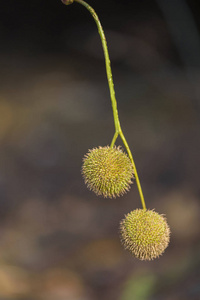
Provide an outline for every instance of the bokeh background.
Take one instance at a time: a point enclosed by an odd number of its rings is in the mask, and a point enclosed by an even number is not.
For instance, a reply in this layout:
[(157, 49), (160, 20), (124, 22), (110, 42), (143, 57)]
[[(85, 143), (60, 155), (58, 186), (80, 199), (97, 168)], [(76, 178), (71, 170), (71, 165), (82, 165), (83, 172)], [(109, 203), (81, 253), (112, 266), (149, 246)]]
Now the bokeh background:
[(200, 181), (200, 25), (199, 21), (200, 3), (195, 0), (140, 0), (129, 1), (115, 0), (88, 1), (98, 13), (106, 33), (111, 59), (121, 124), (134, 156), (148, 207), (166, 215), (172, 231), (170, 245), (162, 257), (151, 262), (142, 262), (135, 259), (121, 247), (118, 234), (119, 223), (126, 213), (141, 206), (136, 184), (124, 197), (112, 200), (97, 197), (85, 187), (80, 171), (83, 155), (91, 148), (110, 144), (114, 131), (113, 120), (102, 50), (95, 23), (85, 8), (75, 3), (67, 7), (58, 0), (38, 1), (15, 1), (7, 0), (0, 3), (0, 295), (0, 300), (180, 300), (200, 300)]

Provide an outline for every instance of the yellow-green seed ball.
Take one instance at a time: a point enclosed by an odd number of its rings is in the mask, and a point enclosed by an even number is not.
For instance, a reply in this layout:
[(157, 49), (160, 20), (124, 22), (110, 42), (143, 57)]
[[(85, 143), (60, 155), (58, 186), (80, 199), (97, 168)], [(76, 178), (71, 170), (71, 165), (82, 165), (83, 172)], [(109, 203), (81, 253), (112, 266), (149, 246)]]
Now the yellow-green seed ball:
[(132, 255), (137, 258), (141, 260), (152, 260), (160, 256), (164, 252), (167, 247), (169, 243), (170, 237), (170, 230), (166, 220), (164, 216), (159, 214), (153, 210), (137, 209), (127, 214), (120, 224), (120, 231), (122, 244), (124, 245), (125, 249), (129, 250)]
[(120, 147), (112, 147), (107, 146), (95, 148), (89, 151), (85, 156), (83, 160), (82, 172), (85, 182), (89, 189), (96, 193), (96, 195), (101, 195), (104, 197), (114, 198), (123, 194), (128, 191), (132, 182), (133, 176), (133, 167), (131, 162), (127, 154), (122, 151)]

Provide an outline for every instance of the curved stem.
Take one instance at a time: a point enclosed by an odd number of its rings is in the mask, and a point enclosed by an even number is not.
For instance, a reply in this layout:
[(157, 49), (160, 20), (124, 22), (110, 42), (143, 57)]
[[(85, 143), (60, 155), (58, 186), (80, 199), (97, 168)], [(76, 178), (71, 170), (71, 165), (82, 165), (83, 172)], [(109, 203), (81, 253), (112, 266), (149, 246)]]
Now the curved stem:
[(114, 84), (113, 81), (109, 55), (105, 35), (102, 26), (98, 17), (96, 13), (92, 7), (84, 1), (82, 0), (74, 0), (74, 2), (76, 2), (86, 7), (86, 9), (90, 12), (96, 23), (101, 40), (103, 48), (105, 59), (106, 70), (108, 82), (109, 87), (114, 119), (115, 129), (115, 133), (112, 140), (110, 147), (113, 147), (115, 143), (118, 136), (120, 135), (128, 154), (130, 159), (133, 166), (134, 173), (142, 205), (144, 210), (146, 210), (146, 206), (141, 186), (139, 178), (133, 157), (130, 149), (123, 133), (121, 127), (118, 114), (117, 106), (117, 102), (115, 96)]
[(122, 131), (119, 132), (121, 133), (119, 133), (122, 140), (125, 146), (130, 159), (132, 163), (135, 177), (137, 186), (138, 188), (139, 193), (143, 209), (146, 210), (146, 206), (142, 190), (139, 178), (136, 167), (131, 151), (128, 144)]
[(105, 58), (106, 70), (111, 99), (113, 112), (115, 128), (115, 129), (118, 133), (120, 129), (120, 124), (118, 115), (117, 104), (115, 96), (114, 84), (113, 81), (111, 68), (110, 64), (110, 60), (108, 51), (106, 39), (102, 26), (98, 17), (96, 13), (92, 7), (84, 1), (82, 0), (75, 0), (75, 2), (79, 3), (86, 7), (89, 12), (90, 12), (96, 23), (101, 40), (103, 48)]
[(113, 148), (114, 145), (119, 134), (120, 133), (116, 131), (113, 137), (110, 147)]

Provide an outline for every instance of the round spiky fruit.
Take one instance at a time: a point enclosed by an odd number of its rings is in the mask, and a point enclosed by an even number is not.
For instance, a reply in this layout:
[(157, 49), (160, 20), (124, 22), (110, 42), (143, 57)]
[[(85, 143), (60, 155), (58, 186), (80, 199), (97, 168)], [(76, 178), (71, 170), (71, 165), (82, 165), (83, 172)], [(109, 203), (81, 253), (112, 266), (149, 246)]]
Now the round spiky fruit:
[(129, 250), (133, 256), (141, 260), (152, 260), (160, 256), (164, 252), (167, 247), (169, 243), (170, 235), (170, 230), (168, 225), (164, 216), (159, 214), (153, 210), (136, 209), (127, 214), (120, 224), (121, 241), (125, 248)]
[(107, 146), (95, 148), (89, 151), (85, 156), (83, 160), (82, 172), (85, 182), (89, 189), (96, 193), (97, 195), (101, 195), (105, 197), (114, 198), (123, 194), (128, 191), (132, 182), (133, 174), (133, 167), (131, 162), (128, 156), (122, 151), (120, 147), (112, 147)]

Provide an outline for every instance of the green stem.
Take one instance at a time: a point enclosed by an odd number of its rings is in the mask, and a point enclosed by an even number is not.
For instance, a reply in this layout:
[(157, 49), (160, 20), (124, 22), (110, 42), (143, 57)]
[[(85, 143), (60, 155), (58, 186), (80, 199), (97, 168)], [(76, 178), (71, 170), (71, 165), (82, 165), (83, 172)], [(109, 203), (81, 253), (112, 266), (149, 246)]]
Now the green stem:
[(84, 1), (82, 0), (75, 0), (75, 2), (79, 3), (86, 7), (89, 12), (90, 12), (96, 23), (101, 40), (103, 48), (105, 58), (106, 70), (108, 82), (110, 93), (111, 100), (113, 112), (115, 128), (116, 132), (119, 132), (120, 128), (120, 124), (118, 115), (117, 104), (115, 96), (115, 93), (113, 81), (111, 68), (110, 64), (110, 60), (108, 51), (107, 44), (104, 32), (102, 26), (98, 17), (96, 13), (93, 8)]
[(125, 146), (130, 159), (132, 163), (135, 177), (137, 186), (138, 188), (139, 193), (143, 209), (146, 210), (146, 206), (142, 190), (139, 178), (136, 167), (131, 151), (128, 144), (122, 131), (120, 131), (120, 136)]
[(118, 114), (117, 106), (117, 102), (115, 96), (114, 84), (113, 81), (109, 55), (105, 35), (102, 26), (98, 17), (96, 13), (92, 7), (84, 1), (82, 0), (74, 0), (74, 2), (76, 2), (86, 7), (86, 9), (90, 12), (96, 23), (101, 40), (103, 48), (105, 59), (106, 70), (108, 82), (109, 87), (114, 119), (115, 129), (115, 133), (112, 140), (110, 147), (113, 147), (115, 143), (118, 136), (119, 135), (120, 135), (128, 154), (133, 166), (134, 173), (142, 205), (144, 210), (146, 210), (146, 207), (144, 198), (139, 178), (133, 157), (130, 149), (123, 133), (121, 127)]
[(114, 146), (116, 141), (119, 134), (117, 131), (116, 131), (113, 137), (110, 147), (113, 148), (113, 146)]

